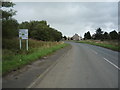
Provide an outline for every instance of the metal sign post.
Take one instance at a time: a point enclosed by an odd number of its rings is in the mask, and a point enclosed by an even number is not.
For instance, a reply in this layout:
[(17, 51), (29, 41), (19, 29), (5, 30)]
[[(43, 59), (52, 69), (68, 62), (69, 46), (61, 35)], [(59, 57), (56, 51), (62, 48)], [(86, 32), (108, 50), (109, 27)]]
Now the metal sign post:
[(19, 33), (20, 43), (20, 50), (22, 47), (22, 39), (25, 39), (26, 41), (26, 48), (28, 51), (28, 29), (19, 29)]
[(26, 41), (26, 48), (28, 51), (28, 38)]
[(21, 38), (20, 41), (20, 48), (21, 50), (21, 46), (22, 42), (21, 44)]

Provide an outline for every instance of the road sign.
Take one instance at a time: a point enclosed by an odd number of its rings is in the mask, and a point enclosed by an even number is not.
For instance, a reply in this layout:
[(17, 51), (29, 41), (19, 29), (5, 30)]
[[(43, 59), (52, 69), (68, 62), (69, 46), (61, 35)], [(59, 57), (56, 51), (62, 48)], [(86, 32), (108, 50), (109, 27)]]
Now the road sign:
[(19, 29), (19, 38), (22, 39), (28, 39), (28, 29)]
[(19, 33), (20, 45), (20, 50), (22, 46), (22, 39), (25, 39), (26, 41), (26, 48), (28, 51), (28, 29), (19, 29)]

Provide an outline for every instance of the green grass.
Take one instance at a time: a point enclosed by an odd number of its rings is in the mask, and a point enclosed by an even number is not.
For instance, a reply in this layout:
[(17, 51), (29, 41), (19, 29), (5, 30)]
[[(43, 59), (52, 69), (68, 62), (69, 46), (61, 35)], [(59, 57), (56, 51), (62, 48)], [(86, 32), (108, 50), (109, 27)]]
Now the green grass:
[(98, 46), (110, 49), (116, 51), (120, 51), (120, 46), (119, 45), (114, 43), (115, 42), (110, 43), (112, 42), (109, 43), (109, 41), (105, 42), (100, 41), (102, 42), (99, 41), (99, 42), (92, 40), (84, 40), (82, 41), (76, 41), (79, 43), (84, 43)]
[[(29, 40), (30, 42), (30, 46), (29, 51), (16, 49), (14, 49), (18, 47), (12, 48), (12, 47), (10, 48), (9, 46), (9, 49), (3, 49), (2, 66), (2, 74), (4, 75), (14, 70), (16, 70), (28, 64), (32, 63), (32, 62), (41, 58), (54, 52), (61, 48), (62, 48), (68, 45), (69, 44), (67, 44), (60, 42), (45, 42), (33, 40)], [(13, 43), (15, 43), (14, 41)]]

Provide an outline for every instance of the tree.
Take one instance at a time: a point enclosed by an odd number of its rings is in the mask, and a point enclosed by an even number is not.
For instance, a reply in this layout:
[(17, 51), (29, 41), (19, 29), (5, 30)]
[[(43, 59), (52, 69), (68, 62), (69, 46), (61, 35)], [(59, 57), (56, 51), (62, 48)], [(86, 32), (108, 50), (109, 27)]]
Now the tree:
[(66, 36), (62, 37), (65, 39), (63, 40), (67, 40), (67, 37)]
[(118, 33), (114, 30), (115, 31), (111, 31), (110, 34), (109, 32), (110, 38), (114, 40), (114, 39), (118, 39)]
[(106, 32), (104, 32), (103, 37), (103, 39), (110, 39), (110, 37), (108, 33)]
[(2, 20), (2, 37), (5, 38), (12, 38), (17, 36), (18, 34), (18, 30), (17, 32), (18, 27), (18, 23), (17, 20), (13, 19), (8, 19), (10, 20)]
[(71, 40), (73, 40), (73, 37), (71, 37)]
[(94, 34), (90, 37), (93, 39), (95, 39), (95, 34)]
[[(15, 15), (16, 11), (12, 10), (11, 8), (10, 10), (6, 11), (8, 10), (2, 10), (2, 37), (5, 38), (11, 38), (16, 37), (18, 32), (17, 33), (18, 26), (18, 24), (17, 20), (13, 19), (12, 16)], [(2, 7), (6, 8), (10, 8), (14, 6), (15, 4), (11, 2), (2, 2)]]
[(89, 31), (87, 33), (87, 39), (91, 39), (91, 35)]
[(95, 35), (95, 39), (102, 40), (103, 38), (102, 34), (103, 36), (103, 32), (101, 28), (97, 28), (96, 31)]
[(47, 21), (41, 20), (43, 21), (37, 21), (23, 22), (19, 25), (19, 28), (27, 28), (29, 31), (29, 37), (35, 39), (45, 41), (60, 41), (62, 38), (62, 33), (53, 28), (50, 27), (50, 25), (47, 25)]
[(118, 33), (118, 38), (120, 41), (120, 30)]
[(89, 31), (88, 32), (84, 34), (84, 38), (87, 39), (91, 39), (91, 35)]
[[(6, 19), (7, 20), (11, 18), (12, 16), (16, 14), (16, 13), (17, 12), (12, 9), (11, 9), (7, 11), (6, 10), (2, 10), (2, 19)], [(11, 2), (2, 2), (2, 7), (4, 7), (9, 8), (14, 6), (15, 4)]]
[(87, 33), (84, 34), (84, 39), (86, 39), (87, 35)]

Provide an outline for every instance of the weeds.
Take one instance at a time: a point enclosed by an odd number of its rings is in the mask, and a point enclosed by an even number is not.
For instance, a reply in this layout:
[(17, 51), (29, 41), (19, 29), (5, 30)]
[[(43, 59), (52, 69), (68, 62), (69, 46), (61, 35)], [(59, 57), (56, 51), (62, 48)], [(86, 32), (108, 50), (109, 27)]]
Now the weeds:
[[(13, 71), (11, 70), (16, 70), (22, 67), (23, 66), (43, 57), (54, 52), (59, 49), (64, 47), (68, 45), (69, 44), (67, 44), (60, 42), (46, 42), (40, 41), (29, 39), (29, 49), (30, 50), (26, 51), (25, 46), (25, 41), (21, 42), (23, 43), (23, 47), (22, 50), (19, 50), (19, 43), (16, 40), (18, 39), (14, 39), (14, 41), (10, 42), (10, 40), (6, 40), (4, 44), (4, 47), (2, 51), (3, 52), (2, 63), (2, 73), (3, 75), (7, 73)], [(5, 45), (6, 42), (8, 45)], [(8, 46), (9, 44), (11, 46)], [(13, 46), (14, 44), (14, 48)], [(16, 46), (17, 44), (18, 46)]]

